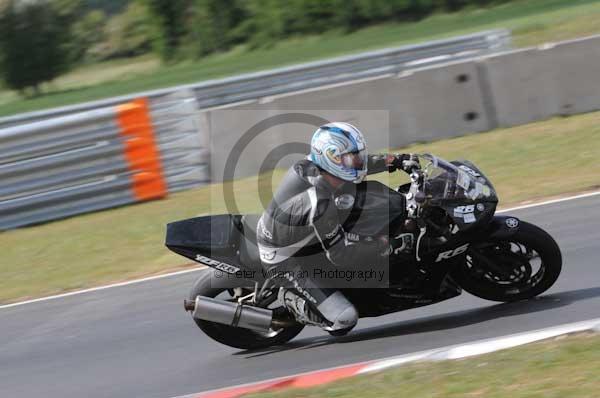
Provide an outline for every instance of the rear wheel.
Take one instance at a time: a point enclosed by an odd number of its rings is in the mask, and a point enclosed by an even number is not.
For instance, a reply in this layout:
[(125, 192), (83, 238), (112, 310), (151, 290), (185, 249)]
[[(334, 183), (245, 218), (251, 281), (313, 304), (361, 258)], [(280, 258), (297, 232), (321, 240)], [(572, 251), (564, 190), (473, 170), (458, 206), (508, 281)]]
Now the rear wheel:
[(491, 241), (481, 245), (471, 247), (467, 253), (465, 264), (453, 272), (453, 278), (466, 291), (481, 298), (493, 301), (510, 302), (533, 298), (549, 289), (556, 281), (561, 272), (562, 260), (560, 249), (552, 237), (542, 229), (534, 225), (521, 221), (518, 231), (507, 240), (497, 241)]
[[(272, 330), (266, 333), (226, 325), (204, 320), (194, 319), (195, 323), (204, 333), (217, 342), (236, 348), (243, 349), (255, 349), (278, 345), (285, 343), (297, 336), (302, 330), (305, 325), (299, 325)], [(195, 300), (197, 296), (203, 296), (231, 301), (235, 299), (237, 289), (229, 289), (214, 287), (211, 281), (212, 272), (206, 270), (198, 279), (195, 283), (190, 293), (189, 300)], [(271, 309), (277, 310), (277, 309), (269, 307)]]

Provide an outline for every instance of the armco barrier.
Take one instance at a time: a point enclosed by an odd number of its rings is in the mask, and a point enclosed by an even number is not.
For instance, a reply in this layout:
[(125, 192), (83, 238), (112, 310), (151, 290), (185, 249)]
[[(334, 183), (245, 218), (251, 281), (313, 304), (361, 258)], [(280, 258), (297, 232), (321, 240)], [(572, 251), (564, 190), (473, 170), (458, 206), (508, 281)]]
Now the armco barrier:
[(124, 153), (131, 176), (131, 187), (135, 201), (141, 201), (164, 197), (168, 193), (162, 167), (146, 100), (139, 100), (130, 104), (120, 105), (117, 109), (117, 116), (120, 127), (120, 133), (123, 138)]
[(165, 197), (167, 193), (206, 182), (208, 174), (197, 127), (192, 120), (197, 117), (194, 103), (177, 98), (154, 105), (152, 111), (146, 98), (117, 106), (0, 130), (0, 179), (3, 183), (0, 189), (0, 231), (110, 207)]
[(0, 155), (0, 178), (3, 182), (0, 199), (0, 229), (8, 229), (86, 212), (166, 196), (166, 184), (155, 140), (147, 102), (143, 99), (121, 106), (0, 130), (0, 145), (7, 150)]
[(174, 192), (204, 184), (210, 180), (208, 167), (209, 159), (209, 141), (206, 133), (208, 129), (202, 125), (202, 119), (199, 114), (193, 92), (186, 90), (181, 91), (158, 99), (150, 100), (151, 115), (153, 120), (155, 133), (169, 192)]

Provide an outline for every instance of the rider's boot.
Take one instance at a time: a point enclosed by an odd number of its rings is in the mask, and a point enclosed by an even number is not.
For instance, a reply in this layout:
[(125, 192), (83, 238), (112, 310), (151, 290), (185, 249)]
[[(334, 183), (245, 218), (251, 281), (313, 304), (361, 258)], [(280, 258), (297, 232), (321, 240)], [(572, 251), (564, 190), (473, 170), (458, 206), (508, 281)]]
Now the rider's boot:
[(291, 290), (283, 288), (279, 288), (278, 297), (278, 301), (284, 304), (287, 309), (295, 316), (298, 321), (310, 324), (322, 325), (324, 319), (313, 311), (310, 308), (305, 299), (301, 297)]
[(331, 294), (322, 301), (316, 305), (316, 311), (308, 304), (306, 300), (298, 295), (294, 291), (284, 288), (280, 288), (278, 295), (279, 301), (284, 304), (289, 311), (293, 313), (300, 322), (316, 325), (335, 336), (347, 334), (356, 324), (358, 320), (358, 313), (354, 307), (345, 297), (341, 292), (336, 291)]

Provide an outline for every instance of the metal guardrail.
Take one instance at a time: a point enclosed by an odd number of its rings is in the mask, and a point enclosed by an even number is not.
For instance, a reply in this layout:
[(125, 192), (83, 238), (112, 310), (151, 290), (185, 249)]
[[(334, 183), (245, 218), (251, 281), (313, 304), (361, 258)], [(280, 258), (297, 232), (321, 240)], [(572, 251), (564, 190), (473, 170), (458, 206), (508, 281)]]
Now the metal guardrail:
[(176, 96), (165, 98), (149, 107), (146, 100), (36, 122), (0, 130), (0, 213), (0, 231), (93, 211), (163, 197), (169, 193), (206, 183), (209, 177), (207, 144), (202, 142), (196, 119), (197, 107), (193, 98), (182, 98)]
[(153, 101), (183, 90), (194, 92), (198, 107), (202, 109), (236, 102), (312, 88), (328, 84), (344, 82), (390, 73), (397, 73), (408, 69), (502, 51), (510, 49), (510, 32), (506, 30), (491, 30), (447, 39), (368, 52), (325, 60), (221, 79), (128, 95), (70, 106), (0, 118), (0, 128), (111, 106), (131, 101), (136, 98), (145, 97)]

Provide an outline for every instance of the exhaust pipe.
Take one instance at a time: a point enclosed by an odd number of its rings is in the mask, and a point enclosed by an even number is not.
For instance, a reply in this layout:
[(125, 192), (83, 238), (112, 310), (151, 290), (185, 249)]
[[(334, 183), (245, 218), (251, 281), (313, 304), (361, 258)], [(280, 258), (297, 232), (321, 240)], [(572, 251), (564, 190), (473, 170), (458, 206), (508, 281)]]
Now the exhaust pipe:
[(266, 309), (225, 301), (219, 300), (204, 296), (197, 296), (195, 301), (185, 300), (184, 305), (185, 310), (192, 313), (194, 318), (236, 327), (244, 328), (262, 332), (269, 332), (273, 321), (273, 311)]

